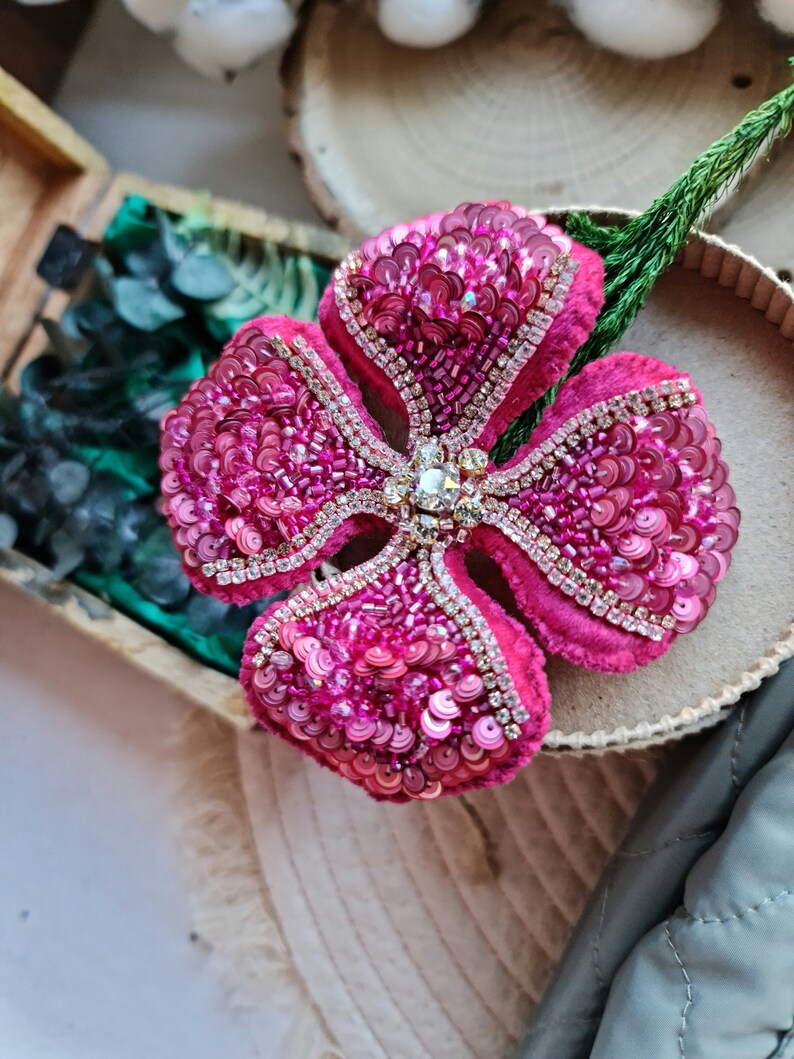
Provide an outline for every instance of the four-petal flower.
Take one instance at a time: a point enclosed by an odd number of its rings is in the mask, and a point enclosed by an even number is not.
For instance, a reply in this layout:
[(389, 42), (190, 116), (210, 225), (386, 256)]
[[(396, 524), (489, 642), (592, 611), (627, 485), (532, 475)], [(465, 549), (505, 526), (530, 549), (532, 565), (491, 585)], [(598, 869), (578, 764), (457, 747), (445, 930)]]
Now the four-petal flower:
[[(164, 420), (162, 466), (167, 515), (187, 571), (198, 588), (237, 603), (306, 584), (255, 621), (246, 644), (240, 677), (258, 721), (381, 799), (425, 799), (508, 780), (539, 748), (548, 724), (549, 702), (541, 646), (590, 669), (624, 672), (653, 660), (702, 619), (728, 566), (739, 518), (716, 436), (687, 375), (655, 360), (624, 352), (593, 363), (563, 385), (527, 445), (497, 470), (486, 454), (505, 425), (562, 376), (594, 322), (602, 300), (602, 262), (544, 219), (505, 203), (471, 204), (388, 230), (341, 263), (319, 309), (323, 330), (282, 318), (253, 320), (235, 336), (216, 363)], [(386, 527), (390, 535), (377, 555), (351, 568), (306, 585), (311, 573), (355, 536)], [(342, 361), (383, 404), (401, 413), (408, 437), (401, 451), (387, 443), (342, 367)], [(469, 558), (479, 550), (497, 562), (536, 638), (487, 593)]]

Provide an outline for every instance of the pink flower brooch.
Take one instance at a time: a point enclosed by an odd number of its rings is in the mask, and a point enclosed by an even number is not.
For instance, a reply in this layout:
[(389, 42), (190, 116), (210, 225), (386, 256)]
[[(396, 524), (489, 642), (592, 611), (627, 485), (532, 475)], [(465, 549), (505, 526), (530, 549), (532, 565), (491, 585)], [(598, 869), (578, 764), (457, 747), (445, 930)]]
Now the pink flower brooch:
[[(495, 469), (487, 453), (506, 424), (561, 378), (594, 322), (602, 301), (602, 260), (540, 217), (502, 203), (468, 205), (394, 228), (366, 242), (339, 266), (320, 306), (321, 329), (283, 317), (258, 319), (241, 328), (208, 373), (164, 419), (162, 463), (165, 510), (192, 583), (227, 602), (242, 603), (303, 585), (284, 602), (275, 603), (253, 624), (245, 648), (240, 677), (256, 720), (381, 800), (429, 799), (510, 780), (538, 749), (548, 725), (550, 700), (540, 646), (588, 669), (623, 673), (652, 661), (703, 619), (728, 568), (740, 518), (713, 427), (688, 376), (656, 360), (625, 351), (591, 363), (563, 385), (529, 441), (507, 464)], [(357, 534), (386, 528), (380, 552), (349, 570), (311, 581), (311, 573)], [(407, 441), (402, 452), (386, 442), (341, 363), (406, 420)], [(467, 560), (477, 550), (495, 559), (535, 637), (493, 600)]]

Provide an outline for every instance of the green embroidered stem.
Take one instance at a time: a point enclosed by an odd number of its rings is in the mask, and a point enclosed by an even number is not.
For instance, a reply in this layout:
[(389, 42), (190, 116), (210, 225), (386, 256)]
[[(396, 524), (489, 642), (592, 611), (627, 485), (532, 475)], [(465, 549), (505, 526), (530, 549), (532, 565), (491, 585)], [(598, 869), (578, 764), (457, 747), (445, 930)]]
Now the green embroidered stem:
[[(794, 118), (794, 87), (793, 83), (752, 111), (728, 135), (712, 144), (675, 183), (644, 212), (620, 228), (599, 226), (585, 213), (572, 213), (567, 218), (566, 229), (571, 236), (600, 253), (605, 264), (605, 303), (590, 338), (573, 358), (567, 376), (575, 375), (589, 362), (603, 356), (617, 343), (646, 301), (657, 279), (671, 264), (686, 240), (689, 232), (724, 191), (739, 180), (755, 157), (770, 146), (774, 139), (787, 132)], [(492, 449), (492, 456), (497, 464), (505, 461), (527, 440), (546, 407), (553, 401), (560, 384), (556, 384), (508, 427)]]

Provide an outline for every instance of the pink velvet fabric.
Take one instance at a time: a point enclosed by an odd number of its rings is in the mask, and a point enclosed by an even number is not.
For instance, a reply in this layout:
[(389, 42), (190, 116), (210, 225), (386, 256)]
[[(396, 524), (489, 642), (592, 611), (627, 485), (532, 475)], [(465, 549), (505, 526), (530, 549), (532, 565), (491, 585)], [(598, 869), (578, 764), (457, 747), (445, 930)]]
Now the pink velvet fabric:
[[(556, 452), (554, 473), (510, 485), (499, 497), (503, 512), (513, 509), (553, 543), (584, 564), (565, 594), (531, 550), (528, 534), (520, 547), (495, 526), (481, 522), (465, 540), (450, 541), (443, 560), (456, 588), (479, 611), (507, 667), (508, 687), (475, 656), (453, 611), (441, 608), (419, 566), (416, 544), (383, 572), (360, 574), (366, 584), (345, 595), (344, 579), (313, 585), (308, 609), (298, 615), (275, 604), (253, 624), (244, 651), (240, 677), (255, 719), (322, 765), (336, 770), (378, 799), (398, 801), (456, 793), (508, 781), (538, 749), (549, 724), (550, 701), (541, 647), (587, 669), (623, 673), (650, 662), (671, 647), (674, 630), (620, 628), (573, 598), (596, 561), (623, 594), (624, 610), (609, 602), (619, 623), (633, 611), (630, 604), (655, 578), (670, 607), (676, 584), (676, 628), (688, 632), (704, 615), (728, 566), (739, 517), (713, 428), (700, 408), (687, 411), (701, 396), (693, 391), (662, 412), (658, 438), (647, 415), (613, 422), (597, 411), (598, 429)], [(401, 389), (361, 349), (363, 323), (341, 317), (331, 285), (319, 305), (321, 328), (282, 317), (254, 319), (231, 340), (218, 361), (164, 420), (162, 464), (166, 514), (188, 575), (197, 587), (227, 602), (244, 603), (306, 582), (312, 570), (364, 530), (383, 525), (373, 514), (344, 514), (327, 539), (304, 561), (305, 534), (317, 533), (317, 514), (341, 497), (381, 491), (388, 472), (364, 456), (361, 440), (349, 442), (285, 353), (271, 339), (306, 340), (343, 392), (335, 407), (355, 411), (372, 439), (383, 439), (346, 367), (388, 407), (406, 416)], [(571, 241), (543, 219), (501, 203), (472, 204), (384, 233), (364, 246), (371, 255), (349, 298), (380, 327), (405, 342), (405, 356), (442, 424), (430, 423), (429, 434), (442, 439), (464, 410), (452, 391), (477, 399), (477, 355), (492, 365), (519, 327), (505, 320), (532, 320), (543, 292), (559, 281), (549, 262), (566, 246), (579, 266), (548, 330), (479, 435), (477, 446), (487, 451), (511, 420), (562, 377), (594, 323), (603, 301), (603, 266), (597, 254)], [(527, 444), (498, 473), (503, 474), (589, 407), (682, 376), (674, 367), (626, 351), (591, 364), (564, 385)], [(498, 562), (536, 639), (468, 576), (464, 554), (479, 548)], [(390, 545), (416, 531), (408, 496), (404, 505), (382, 513), (398, 531)], [(648, 448), (670, 482), (662, 499), (645, 464)], [(439, 233), (461, 250), (457, 265), (439, 255)], [(275, 548), (299, 565), (256, 567)], [(608, 431), (626, 429), (632, 448), (621, 449)], [(391, 453), (391, 466), (408, 481), (414, 471)], [(406, 252), (422, 265), (414, 273), (399, 263)], [(618, 465), (617, 490), (600, 483)], [(467, 483), (476, 492), (496, 469), (489, 463), (485, 478)], [(499, 726), (474, 738), (478, 721)], [(438, 526), (457, 530), (450, 509)], [(647, 565), (624, 559), (635, 547)], [(251, 562), (257, 569), (250, 580), (240, 572)], [(701, 483), (710, 500), (697, 499)]]
[[(475, 534), (476, 544), (499, 563), (522, 611), (531, 623), (543, 647), (551, 653), (558, 654), (571, 663), (602, 672), (629, 672), (663, 655), (675, 640), (675, 633), (669, 630), (660, 642), (641, 639), (594, 616), (552, 586), (520, 549), (492, 527), (480, 527)], [(591, 363), (561, 387), (553, 404), (548, 409), (527, 443), (504, 466), (505, 470), (516, 464), (579, 411), (611, 397), (686, 374), (663, 362), (631, 352), (621, 352)]]
[[(514, 382), (507, 396), (496, 409), (476, 441), (478, 447), (489, 450), (507, 425), (564, 375), (573, 355), (589, 335), (603, 303), (603, 263), (599, 255), (580, 244), (572, 242), (571, 256), (579, 265), (562, 312), (556, 317), (538, 348)], [(367, 357), (347, 330), (339, 315), (332, 285), (328, 285), (320, 302), (319, 319), (329, 343), (364, 389), (371, 389), (386, 406), (405, 418), (405, 406), (399, 391), (381, 369)]]

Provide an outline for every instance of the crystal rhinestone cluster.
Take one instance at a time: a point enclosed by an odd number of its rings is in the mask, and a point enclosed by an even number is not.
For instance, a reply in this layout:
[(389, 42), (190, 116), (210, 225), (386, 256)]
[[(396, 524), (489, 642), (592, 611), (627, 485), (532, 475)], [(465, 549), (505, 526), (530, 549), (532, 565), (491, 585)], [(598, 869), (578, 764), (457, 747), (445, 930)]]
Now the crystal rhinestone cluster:
[(400, 510), (404, 525), (419, 542), (431, 542), (439, 536), (455, 532), (458, 540), (465, 540), (468, 531), (480, 523), (483, 515), (483, 506), (477, 479), (484, 475), (488, 464), (488, 454), (482, 450), (473, 448), (464, 449), (456, 455), (450, 453), (439, 439), (431, 438), (418, 447), (412, 463), (404, 470), (402, 475), (388, 477), (383, 484), (383, 494), (387, 503)]
[[(502, 203), (463, 206), (389, 231), (366, 244), (341, 264), (321, 308), (324, 330), (282, 319), (253, 321), (238, 333), (209, 372), (164, 419), (161, 459), (165, 513), (193, 583), (229, 602), (245, 602), (287, 587), (295, 592), (255, 621), (245, 647), (241, 679), (256, 720), (380, 799), (427, 799), (510, 779), (538, 748), (549, 720), (549, 700), (539, 645), (469, 575), (464, 556), (472, 549), (489, 550), (513, 586), (543, 645), (596, 670), (625, 671), (650, 661), (703, 619), (728, 568), (740, 518), (716, 433), (686, 375), (635, 354), (616, 354), (563, 385), (529, 445), (506, 468), (494, 469), (483, 446), (483, 432), (504, 399), (554, 355), (554, 370), (561, 374), (573, 350), (552, 349), (551, 324), (561, 315), (592, 323), (600, 296), (593, 256), (540, 217)], [(356, 369), (375, 371), (390, 406), (404, 405), (409, 430), (406, 452), (387, 445), (329, 343)], [(377, 556), (324, 579), (311, 574), (363, 530), (386, 527), (389, 538)]]

